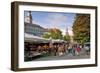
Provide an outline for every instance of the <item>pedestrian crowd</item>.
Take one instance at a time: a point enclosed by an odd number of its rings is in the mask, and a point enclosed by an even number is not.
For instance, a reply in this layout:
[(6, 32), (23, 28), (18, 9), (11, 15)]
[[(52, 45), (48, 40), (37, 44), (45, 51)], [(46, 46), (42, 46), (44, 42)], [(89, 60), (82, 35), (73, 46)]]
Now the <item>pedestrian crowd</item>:
[[(43, 45), (39, 45), (34, 48), (34, 46), (28, 47), (28, 50), (30, 47), (31, 51), (30, 50), (25, 52), (31, 53), (29, 52), (33, 53), (36, 52), (47, 55), (48, 56), (62, 56), (66, 54), (72, 54), (74, 56), (78, 55), (79, 56), (81, 51), (83, 48), (83, 46), (82, 45), (74, 44), (75, 45), (69, 44), (59, 44), (49, 45), (45, 44)], [(89, 47), (85, 48), (88, 49), (88, 48)], [(87, 49), (86, 52), (88, 52)]]

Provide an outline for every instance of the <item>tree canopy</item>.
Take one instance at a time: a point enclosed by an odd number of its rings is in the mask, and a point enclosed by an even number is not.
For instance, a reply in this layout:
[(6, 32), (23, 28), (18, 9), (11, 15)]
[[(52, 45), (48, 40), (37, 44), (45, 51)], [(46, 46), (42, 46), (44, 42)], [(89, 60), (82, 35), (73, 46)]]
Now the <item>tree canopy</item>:
[(68, 41), (70, 41), (70, 36), (68, 35), (64, 35), (63, 40)]
[(44, 33), (43, 38), (47, 38), (48, 40), (48, 38), (57, 39), (62, 39), (63, 35), (62, 37), (62, 33), (59, 29), (55, 28), (51, 28), (53, 29), (48, 29), (48, 32)]
[(90, 41), (90, 14), (76, 14), (75, 20), (72, 27), (73, 29), (74, 36), (74, 40), (78, 42), (79, 43), (91, 42)]

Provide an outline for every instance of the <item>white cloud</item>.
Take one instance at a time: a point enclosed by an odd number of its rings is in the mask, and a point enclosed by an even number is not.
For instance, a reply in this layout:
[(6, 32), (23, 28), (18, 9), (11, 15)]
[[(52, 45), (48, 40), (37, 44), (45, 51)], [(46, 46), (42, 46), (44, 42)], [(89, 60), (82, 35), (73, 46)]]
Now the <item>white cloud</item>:
[(66, 30), (62, 29), (61, 30), (63, 35), (66, 35)]
[[(71, 36), (73, 36), (73, 31), (69, 28), (68, 30), (68, 34)], [(66, 30), (65, 29), (61, 29), (63, 35), (66, 35)]]
[(48, 17), (46, 21), (51, 25), (51, 28), (53, 28), (56, 27), (54, 28), (59, 27), (65, 23), (67, 19), (67, 17), (62, 14), (50, 14), (52, 15), (48, 15)]
[(73, 36), (73, 31), (72, 30), (68, 30), (70, 36)]

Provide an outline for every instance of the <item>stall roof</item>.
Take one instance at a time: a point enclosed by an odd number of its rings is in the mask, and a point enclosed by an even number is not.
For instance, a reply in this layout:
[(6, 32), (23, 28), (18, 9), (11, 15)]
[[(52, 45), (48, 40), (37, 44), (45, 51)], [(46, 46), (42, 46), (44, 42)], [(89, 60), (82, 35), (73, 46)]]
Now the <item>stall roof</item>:
[(24, 35), (25, 39), (25, 41), (32, 42), (32, 41), (37, 42), (49, 42), (49, 40), (41, 37), (35, 36), (34, 35), (25, 33)]
[(37, 36), (36, 36), (29, 34), (25, 33), (24, 35), (26, 43), (27, 42), (38, 42), (47, 43), (51, 41), (53, 42), (51, 43), (59, 43), (66, 42), (66, 41), (58, 39), (53, 39), (49, 40), (51, 39), (47, 39)]

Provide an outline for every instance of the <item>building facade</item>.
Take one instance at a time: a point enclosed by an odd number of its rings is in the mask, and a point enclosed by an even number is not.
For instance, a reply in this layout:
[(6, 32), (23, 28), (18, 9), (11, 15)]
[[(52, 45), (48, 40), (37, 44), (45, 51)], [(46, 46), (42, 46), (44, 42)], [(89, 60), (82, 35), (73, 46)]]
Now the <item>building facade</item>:
[(24, 22), (24, 32), (30, 34), (41, 37), (46, 31), (46, 29), (37, 24), (32, 23), (33, 19), (32, 21), (32, 15), (31, 11), (28, 11), (28, 15), (25, 17)]
[(36, 24), (32, 24), (25, 22), (24, 23), (25, 27), (24, 28), (25, 31), (23, 32), (30, 34), (41, 37), (46, 31), (47, 30), (42, 27)]

